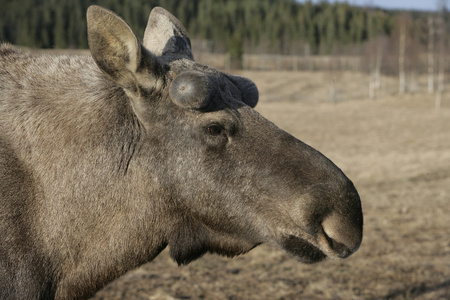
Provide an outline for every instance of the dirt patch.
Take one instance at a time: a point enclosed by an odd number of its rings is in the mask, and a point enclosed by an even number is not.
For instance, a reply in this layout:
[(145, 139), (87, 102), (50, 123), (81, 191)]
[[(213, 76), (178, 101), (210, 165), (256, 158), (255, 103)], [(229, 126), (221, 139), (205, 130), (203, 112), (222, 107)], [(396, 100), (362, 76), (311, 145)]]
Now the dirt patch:
[(242, 256), (230, 259), (209, 254), (185, 267), (178, 267), (165, 251), (153, 261), (113, 282), (92, 299), (450, 299), (450, 102), (444, 98), (442, 109), (436, 113), (433, 104), (434, 98), (427, 94), (408, 95), (401, 97), (385, 96), (375, 101), (362, 97), (358, 100), (343, 101), (335, 104), (324, 101), (299, 102), (284, 95), (295, 95), (297, 80), (304, 80), (303, 87), (311, 85), (313, 90), (320, 90), (320, 86), (314, 86), (324, 75), (281, 72), (271, 75), (278, 80), (286, 75), (284, 91), (276, 91), (277, 83), (270, 81), (270, 73), (245, 73), (259, 85), (262, 100), (256, 109), (282, 128), (319, 150), (334, 161), (353, 181), (361, 195), (365, 219), (364, 240), (360, 250), (350, 258), (342, 261), (329, 261), (313, 265), (302, 264), (271, 246), (263, 245)]

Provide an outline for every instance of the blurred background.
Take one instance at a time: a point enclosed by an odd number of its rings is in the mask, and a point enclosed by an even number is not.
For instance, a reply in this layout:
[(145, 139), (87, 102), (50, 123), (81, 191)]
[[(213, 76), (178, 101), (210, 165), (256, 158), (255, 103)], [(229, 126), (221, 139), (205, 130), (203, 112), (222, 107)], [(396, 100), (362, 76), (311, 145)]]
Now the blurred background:
[(97, 4), (112, 10), (124, 18), (141, 38), (152, 7), (163, 6), (182, 21), (190, 35), (196, 60), (224, 71), (245, 76), (256, 82), (260, 92), (260, 101), (256, 109), (275, 124), (322, 152), (339, 166), (354, 183), (360, 193), (364, 215), (364, 239), (360, 250), (344, 261), (328, 261), (314, 265), (301, 264), (270, 245), (263, 245), (242, 256), (232, 259), (209, 255), (180, 268), (170, 258), (166, 250), (153, 261), (125, 275), (100, 291), (93, 299), (431, 299), (450, 299), (450, 162), (449, 37), (449, 17), (446, 0), (365, 0), (335, 1), (249, 0), (242, 1), (208, 0), (0, 0), (0, 41), (8, 42), (37, 54), (89, 54), (87, 47), (85, 11), (90, 4)]
[[(309, 1), (277, 0), (216, 1), (208, 0), (130, 0), (61, 0), (0, 0), (0, 40), (25, 47), (51, 49), (87, 49), (85, 11), (90, 4), (97, 4), (108, 8), (122, 16), (141, 38), (151, 7), (162, 6), (178, 17), (186, 27), (190, 35), (197, 60), (222, 69), (314, 71), (351, 71), (368, 75), (364, 95), (336, 95), (331, 90), (329, 98), (333, 101), (343, 98), (367, 96), (373, 99), (377, 94), (415, 92), (426, 89), (429, 93), (442, 92), (445, 84), (446, 60), (449, 18), (445, 0), (420, 1), (390, 0)], [(383, 86), (382, 75), (398, 78), (398, 83), (393, 85), (388, 81)]]

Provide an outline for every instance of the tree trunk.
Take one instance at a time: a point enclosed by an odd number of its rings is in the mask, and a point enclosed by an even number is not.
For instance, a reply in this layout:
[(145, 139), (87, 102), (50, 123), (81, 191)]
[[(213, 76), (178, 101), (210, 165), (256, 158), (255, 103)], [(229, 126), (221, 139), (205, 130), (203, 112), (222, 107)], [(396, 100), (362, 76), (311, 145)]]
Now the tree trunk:
[(445, 27), (445, 23), (443, 18), (442, 17), (437, 19), (438, 23), (439, 48), (438, 67), (438, 88), (435, 101), (435, 107), (436, 109), (440, 109), (441, 104), (442, 94), (444, 90), (444, 84), (445, 62)]
[(428, 19), (428, 92), (433, 94), (434, 90), (434, 34), (435, 36), (434, 29), (434, 22), (433, 17), (431, 14)]
[(400, 29), (399, 44), (399, 92), (400, 94), (404, 94), (406, 90), (406, 84), (405, 67), (405, 63), (406, 41), (406, 26), (405, 22), (402, 22)]

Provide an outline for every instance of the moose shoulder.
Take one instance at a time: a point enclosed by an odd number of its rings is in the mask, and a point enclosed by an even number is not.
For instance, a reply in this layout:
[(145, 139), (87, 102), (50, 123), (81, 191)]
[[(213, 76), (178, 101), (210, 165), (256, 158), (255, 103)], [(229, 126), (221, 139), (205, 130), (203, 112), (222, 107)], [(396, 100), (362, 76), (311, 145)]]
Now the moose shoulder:
[(188, 36), (182, 24), (164, 9), (156, 8), (151, 12), (142, 45), (126, 23), (114, 13), (94, 5), (87, 12), (89, 44), (92, 57), (34, 56), (3, 45), (0, 52), (0, 299), (85, 299), (123, 273), (153, 259), (168, 245), (172, 257), (180, 264), (186, 264), (208, 252), (231, 256), (245, 253), (261, 243), (271, 243), (305, 263), (319, 262), (326, 257), (346, 258), (358, 249), (362, 239), (363, 218), (359, 196), (351, 181), (327, 158), (266, 120), (253, 109), (259, 99), (256, 86), (246, 78), (224, 74), (194, 61)]

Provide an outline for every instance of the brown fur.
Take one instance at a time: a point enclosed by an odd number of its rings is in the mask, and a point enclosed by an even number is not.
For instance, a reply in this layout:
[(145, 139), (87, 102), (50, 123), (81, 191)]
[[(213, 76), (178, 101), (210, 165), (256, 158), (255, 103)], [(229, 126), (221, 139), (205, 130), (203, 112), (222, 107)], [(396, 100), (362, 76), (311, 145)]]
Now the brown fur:
[[(88, 12), (88, 31), (92, 57), (35, 56), (15, 50), (4, 44), (0, 49), (0, 299), (84, 299), (126, 271), (151, 260), (169, 244), (171, 256), (180, 264), (188, 263), (209, 251), (229, 256), (241, 254), (264, 242), (273, 243), (303, 262), (320, 261), (327, 256), (344, 258), (358, 249), (362, 236), (362, 215), (359, 197), (353, 185), (334, 164), (318, 152), (279, 129), (252, 109), (257, 101), (257, 89), (248, 79), (224, 74), (194, 62), (185, 30), (176, 18), (159, 8), (152, 13), (142, 46), (127, 24), (116, 15), (99, 7), (91, 7)], [(196, 76), (179, 77), (176, 93), (169, 97), (169, 89), (173, 80), (188, 71), (195, 71)], [(147, 46), (152, 41), (167, 41), (166, 45)], [(199, 86), (203, 87), (197, 93), (182, 94)], [(205, 97), (200, 108), (199, 97)]]

